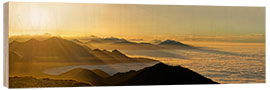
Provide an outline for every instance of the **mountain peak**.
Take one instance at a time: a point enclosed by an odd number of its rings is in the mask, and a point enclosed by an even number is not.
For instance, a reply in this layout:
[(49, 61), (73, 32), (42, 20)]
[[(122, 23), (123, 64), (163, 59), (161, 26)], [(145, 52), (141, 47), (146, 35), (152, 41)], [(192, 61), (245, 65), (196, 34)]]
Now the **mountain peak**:
[(43, 41), (46, 42), (52, 42), (65, 41), (69, 41), (64, 39), (60, 38), (62, 37), (57, 37), (53, 36), (55, 37), (51, 37)]
[(175, 45), (188, 46), (188, 45), (182, 43), (175, 40), (166, 40), (162, 42), (158, 45)]
[(116, 49), (115, 48), (112, 52), (112, 53), (121, 55), (125, 55), (123, 53)]
[(32, 38), (29, 40), (25, 42), (30, 43), (34, 43), (39, 42), (39, 41), (33, 38)]
[(110, 53), (108, 50), (104, 49), (101, 51), (108, 53)]
[(95, 51), (102, 52), (100, 49), (96, 49), (92, 50)]
[(14, 40), (8, 44), (12, 45), (10, 44), (15, 44), (20, 43), (18, 41)]
[(118, 56), (122, 56), (127, 57), (127, 56), (119, 51), (120, 50), (114, 49), (112, 52), (112, 54)]
[(172, 43), (177, 44), (182, 44), (182, 43), (175, 40), (166, 40), (160, 43), (171, 43), (174, 44)]
[(122, 53), (116, 49), (115, 49), (111, 52), (114, 53)]
[(54, 37), (56, 36), (52, 37), (51, 37), (46, 40), (57, 40), (62, 38), (58, 37)]

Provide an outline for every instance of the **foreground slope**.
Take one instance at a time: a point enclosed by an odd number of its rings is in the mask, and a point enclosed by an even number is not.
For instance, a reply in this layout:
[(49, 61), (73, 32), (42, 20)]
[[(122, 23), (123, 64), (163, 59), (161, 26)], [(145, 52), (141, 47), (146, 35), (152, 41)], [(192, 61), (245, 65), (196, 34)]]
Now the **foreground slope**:
[(73, 80), (60, 80), (44, 78), (42, 79), (37, 79), (33, 77), (9, 77), (9, 88), (25, 88), (42, 87), (73, 87), (86, 86), (90, 86), (89, 84), (80, 82)]

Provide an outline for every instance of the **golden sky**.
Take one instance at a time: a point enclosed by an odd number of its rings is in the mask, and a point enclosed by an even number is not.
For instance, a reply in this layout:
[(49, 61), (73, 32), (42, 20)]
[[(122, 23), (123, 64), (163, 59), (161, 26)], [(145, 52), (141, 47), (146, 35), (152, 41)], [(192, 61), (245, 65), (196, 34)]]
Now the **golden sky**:
[(265, 32), (265, 7), (233, 7), (201, 6), (192, 6), (170, 5), (131, 5), (109, 4), (94, 4), (50, 3), (37, 3), (15, 2), (11, 2), (9, 6), (9, 18), (10, 22), (9, 31), (10, 35), (33, 34), (38, 34), (49, 33), (54, 35), (67, 36), (88, 36), (92, 35), (103, 36), (108, 36), (132, 38), (154, 38), (152, 39), (168, 37), (171, 38), (187, 37), (206, 38), (221, 37), (225, 38), (228, 37), (232, 38), (236, 36), (244, 37), (260, 35), (259, 40), (264, 40)]

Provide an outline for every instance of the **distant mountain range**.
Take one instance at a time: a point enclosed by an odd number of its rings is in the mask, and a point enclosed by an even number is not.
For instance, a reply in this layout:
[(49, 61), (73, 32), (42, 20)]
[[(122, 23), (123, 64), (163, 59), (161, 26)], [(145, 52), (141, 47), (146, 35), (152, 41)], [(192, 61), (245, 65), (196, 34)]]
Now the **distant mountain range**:
[[(42, 41), (39, 41), (35, 39), (31, 39), (25, 42), (19, 42), (15, 41), (11, 42), (9, 46), (10, 54), (12, 57), (10, 61), (17, 62), (23, 61), (24, 62), (33, 62), (37, 63), (42, 62), (49, 62), (74, 63), (79, 62), (97, 64), (107, 64), (129, 62), (137, 62), (137, 58), (130, 58), (123, 54), (118, 50), (115, 49), (115, 50), (111, 52), (104, 50), (95, 49), (93, 50), (89, 48), (86, 46), (75, 43), (73, 41), (79, 42), (78, 40), (74, 40), (72, 41), (56, 37), (52, 37)], [(15, 59), (13, 61), (13, 58), (17, 58)], [(146, 62), (150, 60), (145, 60)]]
[[(138, 43), (126, 40), (127, 39), (121, 39), (114, 37), (105, 38), (101, 38), (95, 37), (97, 38), (92, 38), (87, 41), (86, 43), (107, 43), (122, 44), (140, 44), (151, 45), (155, 45), (153, 44), (145, 42), (139, 43)], [(189, 46), (178, 41), (172, 40), (166, 40), (164, 41), (162, 43), (162, 41), (157, 45), (174, 45)], [(80, 41), (76, 39), (72, 39), (76, 42), (80, 42)]]
[(121, 39), (113, 37), (105, 38), (100, 38), (97, 37), (89, 39), (86, 43), (114, 43), (123, 42), (127, 42), (127, 40), (123, 39)]
[(96, 47), (98, 47), (101, 45), (99, 44), (107, 45), (107, 43), (109, 47), (113, 47), (121, 49), (185, 49), (190, 48), (188, 49), (194, 48), (195, 48), (195, 47), (185, 44), (182, 43), (178, 41), (173, 40), (169, 40), (161, 41), (158, 43), (156, 43), (157, 39), (156, 41), (155, 39), (155, 44), (153, 44), (149, 42), (133, 42), (125, 39), (121, 39), (113, 37), (107, 38), (102, 38), (94, 37), (96, 38), (92, 38), (88, 39), (88, 40), (85, 44), (89, 45), (93, 45), (97, 44)]
[[(113, 37), (109, 38), (100, 38), (96, 37), (93, 39), (98, 39), (100, 42), (99, 41), (97, 45), (94, 45), (98, 42), (92, 42), (91, 39), (86, 43), (84, 44), (89, 45), (93, 45), (93, 47), (100, 48), (107, 47), (110, 49), (116, 48), (122, 50), (162, 50), (166, 49), (181, 50), (187, 50), (197, 52), (201, 52), (210, 53), (219, 54), (236, 55), (242, 55), (240, 54), (239, 54), (231, 52), (221, 51), (213, 49), (206, 47), (198, 47), (190, 45), (174, 40), (169, 40), (169, 39), (164, 41), (158, 40), (154, 40), (154, 44), (146, 42), (138, 42), (140, 43), (130, 41), (125, 39), (121, 39)], [(102, 43), (105, 42), (107, 43)]]

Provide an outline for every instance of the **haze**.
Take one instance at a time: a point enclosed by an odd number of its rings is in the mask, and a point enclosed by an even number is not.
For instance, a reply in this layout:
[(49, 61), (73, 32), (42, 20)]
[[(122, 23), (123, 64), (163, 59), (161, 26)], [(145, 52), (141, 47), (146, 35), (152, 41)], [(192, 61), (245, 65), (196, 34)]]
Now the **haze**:
[(109, 36), (131, 39), (145, 39), (152, 40), (157, 39), (161, 40), (168, 39), (206, 41), (228, 41), (236, 39), (240, 42), (242, 41), (247, 42), (265, 42), (265, 7), (238, 7), (204, 6), (161, 5), (132, 5), (110, 4), (78, 4), (56, 3), (10, 3), (10, 24), (9, 29), (10, 36), (26, 34), (34, 35), (38, 34), (49, 33), (53, 35), (66, 36), (87, 36), (94, 35), (102, 37), (111, 37)]

